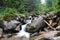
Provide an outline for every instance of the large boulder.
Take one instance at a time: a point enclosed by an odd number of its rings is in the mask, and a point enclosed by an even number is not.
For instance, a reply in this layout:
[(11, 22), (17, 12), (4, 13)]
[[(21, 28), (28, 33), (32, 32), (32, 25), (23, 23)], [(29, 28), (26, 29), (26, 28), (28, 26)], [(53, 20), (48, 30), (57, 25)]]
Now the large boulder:
[[(40, 29), (43, 28), (45, 25), (44, 19), (43, 16), (40, 15), (39, 17), (30, 24), (30, 27), (31, 27), (30, 30), (28, 26), (26, 30), (27, 32), (32, 33), (39, 31)], [(31, 29), (31, 28), (33, 28)]]
[[(6, 20), (0, 22), (0, 27), (3, 31), (4, 33), (8, 33), (11, 32), (9, 33), (14, 32), (18, 32), (16, 31), (15, 30), (15, 29), (20, 22), (16, 20), (4, 21)], [(19, 28), (20, 28), (20, 27), (19, 26)]]
[(6, 21), (3, 21), (4, 26), (5, 24), (4, 30), (16, 28), (17, 24), (21, 23), (15, 20), (11, 20), (10, 22)]

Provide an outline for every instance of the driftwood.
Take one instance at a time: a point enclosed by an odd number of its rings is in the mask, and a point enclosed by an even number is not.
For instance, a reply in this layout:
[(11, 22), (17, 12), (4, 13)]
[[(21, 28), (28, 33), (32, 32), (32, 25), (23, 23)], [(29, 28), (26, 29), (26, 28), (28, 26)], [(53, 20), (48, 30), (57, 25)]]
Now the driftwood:
[(53, 39), (55, 36), (59, 31), (52, 31), (45, 33), (41, 35), (40, 35), (36, 38), (34, 39), (36, 40), (43, 39), (41, 38)]
[(51, 29), (56, 30), (56, 29), (51, 26), (45, 19), (44, 21)]

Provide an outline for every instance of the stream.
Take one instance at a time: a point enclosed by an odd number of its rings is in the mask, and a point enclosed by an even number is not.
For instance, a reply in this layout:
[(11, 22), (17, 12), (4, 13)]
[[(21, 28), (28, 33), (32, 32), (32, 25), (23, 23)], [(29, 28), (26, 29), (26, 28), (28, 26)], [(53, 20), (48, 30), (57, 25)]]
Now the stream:
[(30, 38), (30, 33), (29, 33), (25, 31), (28, 24), (30, 24), (32, 20), (32, 17), (30, 16), (29, 15), (28, 19), (27, 19), (25, 24), (22, 24), (21, 28), (22, 26), (22, 28), (17, 34), (15, 37), (23, 37)]

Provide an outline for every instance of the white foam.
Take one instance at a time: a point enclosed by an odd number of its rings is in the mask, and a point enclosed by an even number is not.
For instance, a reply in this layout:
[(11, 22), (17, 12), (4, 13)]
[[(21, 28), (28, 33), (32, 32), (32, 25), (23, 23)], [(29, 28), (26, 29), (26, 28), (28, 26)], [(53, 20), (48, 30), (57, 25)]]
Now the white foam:
[(23, 31), (18, 32), (20, 33), (16, 33), (18, 34), (14, 37), (23, 37), (23, 36), (27, 38), (30, 38), (30, 33)]

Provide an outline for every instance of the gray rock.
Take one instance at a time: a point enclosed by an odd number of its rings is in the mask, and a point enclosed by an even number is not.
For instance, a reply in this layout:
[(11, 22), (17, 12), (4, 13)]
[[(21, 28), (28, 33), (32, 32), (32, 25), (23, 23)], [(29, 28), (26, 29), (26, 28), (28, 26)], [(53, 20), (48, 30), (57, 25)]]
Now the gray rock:
[[(40, 31), (41, 27), (45, 26), (45, 23), (43, 17), (40, 14), (39, 17), (37, 18), (37, 20), (35, 20), (31, 23), (31, 26), (30, 25), (31, 29), (27, 28), (27, 30), (26, 31), (30, 33), (35, 33), (35, 32)], [(32, 28), (33, 28), (33, 29)], [(32, 29), (32, 30), (31, 29)]]
[(5, 30), (15, 28), (18, 23), (21, 23), (16, 20), (11, 20), (10, 22), (7, 21), (3, 21), (5, 26), (4, 29)]

